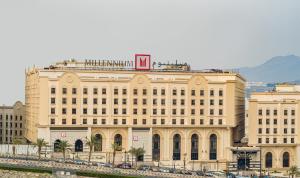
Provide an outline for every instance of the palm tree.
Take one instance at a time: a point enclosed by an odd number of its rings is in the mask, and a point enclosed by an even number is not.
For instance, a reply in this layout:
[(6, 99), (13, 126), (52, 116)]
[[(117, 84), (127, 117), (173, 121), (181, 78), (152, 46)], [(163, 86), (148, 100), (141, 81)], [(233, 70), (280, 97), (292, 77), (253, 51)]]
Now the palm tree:
[(298, 170), (297, 166), (291, 166), (289, 170), (289, 171), (292, 176), (292, 178), (294, 178), (294, 175), (296, 175), (298, 171)]
[(58, 147), (58, 149), (61, 153), (62, 151), (63, 157), (64, 162), (65, 160), (65, 155), (66, 151), (70, 148), (67, 148), (71, 146), (68, 142), (69, 141), (63, 140), (59, 142)]
[(129, 153), (131, 153), (134, 157), (135, 155), (135, 167), (137, 170), (137, 161), (139, 156), (141, 156), (145, 154), (145, 149), (140, 147), (139, 148), (135, 148), (131, 147), (130, 151), (129, 149)]
[(39, 161), (41, 157), (41, 153), (42, 147), (46, 147), (48, 144), (44, 139), (40, 139), (38, 138), (36, 143), (33, 144), (38, 147), (38, 153)]
[(16, 153), (16, 145), (18, 145), (22, 143), (23, 142), (19, 139), (15, 138), (13, 140), (13, 146), (12, 148), (13, 154), (14, 157)]
[(88, 161), (90, 164), (90, 161), (93, 149), (95, 145), (96, 141), (96, 136), (95, 135), (91, 135), (90, 139), (86, 138), (86, 145), (89, 146), (89, 154)]
[(116, 151), (121, 150), (122, 149), (120, 145), (116, 143), (113, 143), (112, 146), (113, 154), (113, 158), (112, 165), (114, 168), (115, 164), (115, 159)]

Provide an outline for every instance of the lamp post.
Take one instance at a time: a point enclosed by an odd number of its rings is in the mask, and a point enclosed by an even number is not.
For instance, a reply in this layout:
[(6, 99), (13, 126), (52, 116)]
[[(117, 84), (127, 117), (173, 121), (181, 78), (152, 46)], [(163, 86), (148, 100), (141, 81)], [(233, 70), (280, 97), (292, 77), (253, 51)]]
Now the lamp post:
[(186, 170), (186, 157), (187, 153), (185, 153), (184, 156), (184, 170)]
[(262, 151), (261, 146), (259, 146), (260, 150), (260, 178), (262, 177)]

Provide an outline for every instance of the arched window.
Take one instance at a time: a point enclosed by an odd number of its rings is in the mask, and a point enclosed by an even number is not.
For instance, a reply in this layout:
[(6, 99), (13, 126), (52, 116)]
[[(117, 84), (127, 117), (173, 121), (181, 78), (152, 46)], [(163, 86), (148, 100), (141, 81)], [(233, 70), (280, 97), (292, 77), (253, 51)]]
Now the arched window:
[(181, 154), (181, 138), (179, 134), (175, 134), (173, 138), (173, 160), (180, 160)]
[(95, 140), (94, 151), (102, 151), (102, 136), (100, 134), (96, 134), (95, 136)]
[(272, 168), (272, 153), (268, 152), (265, 157), (265, 167), (268, 168)]
[(283, 155), (283, 160), (282, 158), (283, 162), (283, 167), (289, 167), (290, 163), (289, 165), (289, 161), (290, 157), (288, 152), (284, 152)]
[(75, 152), (82, 152), (83, 150), (83, 143), (79, 138), (77, 141), (76, 139), (75, 146)]
[(156, 135), (153, 135), (152, 142), (152, 160), (155, 161), (159, 161), (160, 159), (160, 136), (158, 134), (154, 134)]
[(114, 138), (114, 143), (119, 146), (122, 147), (122, 136), (120, 134), (116, 134)]
[(54, 152), (59, 152), (60, 151), (59, 146), (59, 145), (61, 141), (58, 139), (54, 142)]
[(210, 153), (209, 158), (211, 160), (217, 160), (217, 136), (214, 134), (213, 133), (210, 137), (210, 151), (209, 149)]
[(198, 146), (199, 148), (198, 144), (199, 142), (198, 140), (198, 136), (197, 134), (193, 134), (191, 138), (191, 160), (198, 160)]

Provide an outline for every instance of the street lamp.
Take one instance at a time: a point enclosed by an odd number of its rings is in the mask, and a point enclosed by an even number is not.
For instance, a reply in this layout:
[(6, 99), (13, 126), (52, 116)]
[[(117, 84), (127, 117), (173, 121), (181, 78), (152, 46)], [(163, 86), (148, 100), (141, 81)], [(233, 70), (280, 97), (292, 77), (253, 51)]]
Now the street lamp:
[(186, 159), (187, 153), (184, 153), (184, 170), (186, 170)]

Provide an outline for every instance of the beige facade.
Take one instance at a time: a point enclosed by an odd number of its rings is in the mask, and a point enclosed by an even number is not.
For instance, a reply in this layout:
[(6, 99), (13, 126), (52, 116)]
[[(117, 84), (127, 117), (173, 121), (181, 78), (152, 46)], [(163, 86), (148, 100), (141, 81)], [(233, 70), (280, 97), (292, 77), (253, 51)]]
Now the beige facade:
[(43, 138), (53, 146), (60, 140), (66, 140), (73, 145), (72, 149), (83, 155), (87, 148), (84, 139), (92, 134), (97, 136), (99, 143), (95, 149), (96, 158), (110, 160), (112, 151), (111, 144), (115, 142), (121, 145), (123, 149), (117, 155), (117, 161), (125, 160), (126, 151), (133, 147), (142, 147), (146, 150), (144, 161), (159, 163), (165, 166), (182, 166), (186, 163), (187, 167), (205, 167), (209, 169), (226, 169), (226, 163), (233, 160), (230, 148), (234, 142), (238, 142), (244, 135), (244, 79), (236, 73), (226, 72), (207, 72), (195, 71), (157, 70), (142, 71), (132, 70), (107, 70), (83, 67), (77, 61), (68, 61), (62, 65), (58, 64), (49, 68), (34, 68), (27, 71), (26, 76), (26, 137), (33, 142), (38, 138)]
[(248, 110), (249, 122), (248, 126), (249, 132), (249, 146), (261, 147), (262, 151), (262, 166), (266, 169), (287, 169), (291, 166), (295, 165), (299, 167), (300, 164), (298, 159), (300, 151), (299, 142), (300, 144), (299, 130), (300, 94), (299, 86), (289, 85), (278, 85), (275, 91), (257, 93), (253, 93), (249, 101), (249, 112)]
[(25, 106), (21, 103), (23, 102), (18, 101), (12, 106), (0, 106), (0, 143), (12, 143), (14, 139), (22, 139), (24, 138), (24, 134), (25, 114)]

